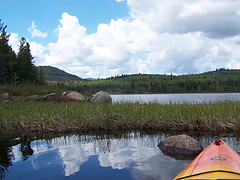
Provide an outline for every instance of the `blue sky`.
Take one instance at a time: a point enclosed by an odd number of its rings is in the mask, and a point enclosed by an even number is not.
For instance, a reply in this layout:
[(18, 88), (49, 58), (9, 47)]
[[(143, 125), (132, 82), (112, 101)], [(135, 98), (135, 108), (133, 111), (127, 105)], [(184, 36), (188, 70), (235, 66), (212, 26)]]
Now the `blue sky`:
[(56, 41), (57, 37), (55, 37), (54, 30), (58, 27), (59, 23), (62, 13), (67, 12), (72, 15), (78, 17), (80, 24), (86, 27), (88, 34), (95, 33), (97, 29), (97, 26), (101, 23), (109, 23), (111, 19), (123, 18), (128, 16), (128, 6), (124, 3), (119, 3), (114, 0), (43, 0), (39, 1), (33, 0), (0, 0), (0, 17), (4, 23), (8, 25), (7, 31), (10, 32), (18, 33), (19, 35), (32, 40), (31, 35), (28, 30), (32, 23), (33, 20), (38, 28), (43, 32), (48, 32), (48, 37), (43, 40), (37, 39), (42, 43), (46, 44), (52, 41)]
[(8, 27), (6, 32), (11, 33), (9, 42), (17, 52), (19, 40), (24, 37), (29, 41), (34, 59), (35, 65), (49, 65), (54, 66), (81, 77), (104, 78), (117, 75), (126, 74), (144, 73), (149, 74), (178, 74), (197, 73), (214, 70), (220, 68), (240, 69), (240, 1), (232, 0), (168, 0), (75, 0), (0, 0), (0, 18)]

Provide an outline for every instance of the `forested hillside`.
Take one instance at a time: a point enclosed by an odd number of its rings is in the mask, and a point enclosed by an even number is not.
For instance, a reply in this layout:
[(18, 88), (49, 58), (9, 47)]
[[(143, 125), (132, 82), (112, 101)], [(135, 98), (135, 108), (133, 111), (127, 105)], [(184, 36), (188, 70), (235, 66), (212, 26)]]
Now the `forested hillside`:
[(37, 68), (39, 72), (42, 67), (42, 70), (45, 78), (45, 80), (50, 81), (82, 81), (84, 80), (75, 75), (70, 74), (66, 72), (55, 67), (47, 66), (38, 66)]
[(178, 76), (172, 75), (163, 75), (143, 74), (125, 75), (102, 79), (94, 81), (84, 82), (70, 82), (62, 84), (60, 83), (57, 85), (62, 86), (67, 86), (72, 89), (87, 93), (93, 93), (98, 91), (103, 90), (113, 93), (185, 93), (208, 92), (240, 92), (240, 70), (230, 70), (221, 68), (215, 71), (199, 74), (182, 75)]

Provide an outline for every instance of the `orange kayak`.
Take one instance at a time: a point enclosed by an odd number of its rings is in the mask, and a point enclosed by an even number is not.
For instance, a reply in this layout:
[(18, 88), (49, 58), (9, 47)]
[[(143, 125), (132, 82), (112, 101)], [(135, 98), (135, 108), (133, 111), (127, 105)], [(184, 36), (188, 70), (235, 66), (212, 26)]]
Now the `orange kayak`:
[(240, 179), (240, 155), (222, 140), (216, 140), (214, 141), (204, 150), (181, 172), (174, 180), (196, 179)]

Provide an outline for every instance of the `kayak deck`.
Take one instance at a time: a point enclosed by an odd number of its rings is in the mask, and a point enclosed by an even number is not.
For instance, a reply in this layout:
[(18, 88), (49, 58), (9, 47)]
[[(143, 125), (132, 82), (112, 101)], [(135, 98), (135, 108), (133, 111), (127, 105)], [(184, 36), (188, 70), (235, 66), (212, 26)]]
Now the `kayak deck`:
[(203, 151), (175, 178), (175, 180), (186, 179), (240, 179), (240, 155), (222, 140), (217, 140), (219, 141), (214, 141)]
[(194, 175), (187, 176), (180, 178), (176, 179), (179, 180), (185, 180), (192, 179), (190, 180), (197, 179), (216, 179), (214, 180), (219, 179), (240, 179), (240, 174), (236, 174), (231, 172), (217, 171), (213, 172), (208, 172), (197, 175), (198, 174)]

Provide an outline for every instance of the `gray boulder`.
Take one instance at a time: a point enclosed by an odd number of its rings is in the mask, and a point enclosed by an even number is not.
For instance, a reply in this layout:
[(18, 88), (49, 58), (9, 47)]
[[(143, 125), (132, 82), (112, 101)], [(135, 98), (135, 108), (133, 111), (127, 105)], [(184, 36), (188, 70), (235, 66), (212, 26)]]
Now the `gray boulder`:
[(0, 99), (4, 100), (6, 100), (4, 101), (9, 100), (10, 96), (9, 98), (9, 93), (2, 93), (4, 94), (0, 94)]
[(201, 143), (189, 136), (185, 135), (179, 135), (177, 136), (173, 136), (166, 139), (160, 142), (158, 146), (164, 154), (171, 156), (177, 159), (189, 159), (186, 157), (195, 157), (204, 150), (201, 144)]
[(57, 99), (57, 94), (55, 93), (49, 93), (51, 94), (44, 95), (42, 98), (42, 100), (47, 101), (56, 101)]
[(99, 103), (108, 102), (112, 102), (112, 99), (109, 93), (104, 91), (99, 91), (101, 92), (96, 93), (91, 100), (93, 102), (101, 102)]
[(85, 101), (85, 97), (81, 94), (75, 91), (70, 91), (66, 92), (63, 92), (62, 94), (62, 98), (67, 100), (80, 101)]

